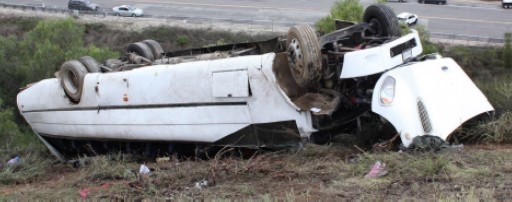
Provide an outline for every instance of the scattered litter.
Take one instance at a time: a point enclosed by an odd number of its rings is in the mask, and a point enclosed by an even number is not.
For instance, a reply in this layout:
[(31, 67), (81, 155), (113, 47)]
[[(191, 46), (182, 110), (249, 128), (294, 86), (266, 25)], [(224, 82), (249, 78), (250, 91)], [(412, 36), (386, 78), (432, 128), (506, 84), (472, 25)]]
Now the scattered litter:
[(208, 181), (206, 180), (202, 180), (200, 181), (195, 183), (195, 188), (200, 189), (201, 189), (208, 186)]
[(142, 174), (146, 174), (150, 173), (150, 169), (146, 166), (143, 164), (140, 166), (139, 173)]
[(100, 186), (98, 186), (86, 188), (79, 190), (79, 194), (82, 199), (87, 199), (87, 198), (91, 192), (92, 191), (105, 190), (109, 188), (110, 186), (110, 184), (109, 183), (105, 183)]
[(90, 189), (86, 188), (85, 189), (79, 190), (80, 197), (83, 199), (86, 199), (90, 192)]
[(20, 163), (20, 159), (21, 160), (19, 156), (15, 156), (14, 158), (10, 159), (7, 163), (8, 166), (14, 166)]
[(321, 109), (319, 108), (314, 107), (309, 110), (312, 112), (317, 113), (321, 111)]
[(375, 178), (383, 176), (387, 174), (386, 165), (385, 163), (381, 163), (380, 161), (377, 161), (372, 167), (370, 171), (365, 175), (365, 178)]

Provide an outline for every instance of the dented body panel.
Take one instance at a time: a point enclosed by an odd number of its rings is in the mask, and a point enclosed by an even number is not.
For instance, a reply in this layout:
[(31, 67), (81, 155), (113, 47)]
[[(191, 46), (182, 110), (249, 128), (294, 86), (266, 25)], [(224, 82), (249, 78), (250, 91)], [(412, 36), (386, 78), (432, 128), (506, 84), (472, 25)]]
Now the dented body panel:
[(494, 110), (487, 99), (457, 64), (450, 58), (441, 58), (443, 59), (430, 60), (419, 62), (412, 62), (395, 68), (391, 71), (384, 73), (376, 84), (375, 89), (381, 89), (385, 78), (390, 77), (396, 79), (395, 92), (395, 96), (393, 100), (390, 104), (384, 104), (379, 100), (380, 96), (380, 91), (374, 91), (372, 102), (372, 111), (380, 115), (393, 124), (393, 125), (400, 135), (404, 146), (409, 146), (415, 137), (425, 135), (430, 135), (437, 136), (444, 140), (458, 127), (463, 123), (473, 117), (482, 113)]

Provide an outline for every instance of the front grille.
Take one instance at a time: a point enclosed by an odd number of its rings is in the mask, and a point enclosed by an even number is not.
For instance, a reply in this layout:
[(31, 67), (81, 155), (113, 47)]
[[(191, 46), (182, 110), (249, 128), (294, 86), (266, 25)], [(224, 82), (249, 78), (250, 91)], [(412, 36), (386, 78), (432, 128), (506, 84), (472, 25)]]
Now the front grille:
[(425, 133), (426, 134), (430, 134), (432, 130), (432, 125), (430, 121), (428, 113), (421, 99), (418, 99), (417, 104), (419, 114), (422, 126)]

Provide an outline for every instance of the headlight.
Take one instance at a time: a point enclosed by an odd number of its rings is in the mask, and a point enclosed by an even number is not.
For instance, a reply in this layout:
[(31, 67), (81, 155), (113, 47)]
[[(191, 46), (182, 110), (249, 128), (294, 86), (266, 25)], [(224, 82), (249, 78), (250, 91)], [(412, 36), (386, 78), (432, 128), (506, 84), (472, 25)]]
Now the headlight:
[(393, 77), (387, 76), (389, 77), (386, 77), (381, 87), (380, 92), (380, 100), (381, 104), (385, 105), (389, 105), (393, 102), (395, 91), (395, 80)]

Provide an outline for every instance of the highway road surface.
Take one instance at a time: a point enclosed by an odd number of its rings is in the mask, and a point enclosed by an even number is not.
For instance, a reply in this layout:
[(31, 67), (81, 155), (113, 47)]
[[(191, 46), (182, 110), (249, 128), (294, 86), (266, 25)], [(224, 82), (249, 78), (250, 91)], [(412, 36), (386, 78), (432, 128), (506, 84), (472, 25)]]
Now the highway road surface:
[[(233, 0), (91, 0), (100, 5), (103, 10), (110, 11), (113, 6), (125, 4), (131, 4), (143, 9), (146, 15), (157, 16), (166, 16), (225, 19), (268, 20), (279, 22), (288, 22), (293, 25), (302, 23), (313, 24), (320, 18), (328, 15), (334, 0)], [(394, 2), (387, 2), (397, 14), (401, 12), (410, 12), (419, 15), (419, 24), (425, 26), (431, 33), (439, 33), (497, 38), (502, 39), (505, 32), (512, 32), (512, 9), (503, 9), (497, 4), (484, 3), (480, 4), (463, 0), (452, 1), (448, 0), (448, 5), (419, 4), (413, 0), (404, 3)], [(67, 0), (2, 0), (3, 3), (24, 4), (43, 4), (47, 7), (67, 8)], [(369, 0), (361, 0), (365, 7), (376, 1)]]

